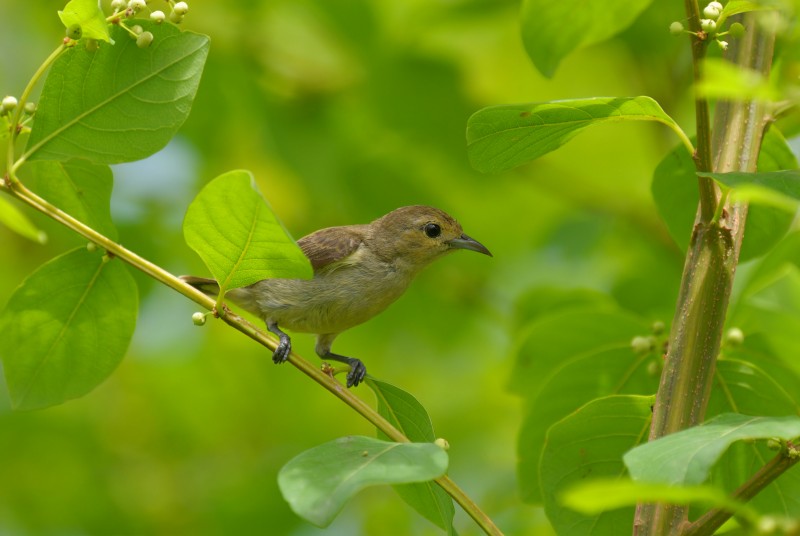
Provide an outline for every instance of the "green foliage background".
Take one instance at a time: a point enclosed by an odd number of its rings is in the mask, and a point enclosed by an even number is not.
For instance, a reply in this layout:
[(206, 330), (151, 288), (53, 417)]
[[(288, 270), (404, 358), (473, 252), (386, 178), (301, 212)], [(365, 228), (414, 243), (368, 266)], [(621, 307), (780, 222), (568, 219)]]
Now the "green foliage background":
[[(553, 80), (538, 75), (525, 52), (519, 32), (519, 3), (493, 0), (291, 0), (227, 2), (193, 0), (185, 26), (212, 37), (211, 50), (191, 117), (165, 151), (145, 161), (116, 167), (112, 211), (121, 243), (174, 273), (206, 275), (202, 262), (182, 240), (181, 224), (186, 208), (205, 182), (229, 169), (250, 168), (276, 213), (296, 238), (323, 226), (367, 222), (403, 204), (433, 204), (453, 214), (470, 234), (491, 249), (496, 257), (456, 254), (428, 268), (399, 302), (374, 320), (339, 337), (336, 350), (365, 360), (371, 374), (412, 392), (429, 410), (437, 434), (451, 442), (449, 473), (508, 534), (551, 534), (541, 510), (520, 501), (516, 474), (516, 441), (523, 415), (520, 400), (507, 389), (525, 320), (538, 312), (527, 297), (562, 288), (592, 289), (610, 295), (619, 306), (649, 321), (671, 319), (683, 257), (659, 217), (649, 191), (653, 168), (678, 141), (669, 130), (658, 124), (611, 124), (594, 127), (557, 152), (515, 171), (485, 177), (470, 169), (464, 133), (468, 116), (486, 105), (602, 95), (650, 95), (690, 133), (694, 116), (688, 91), (691, 69), (688, 46), (667, 33), (668, 22), (683, 18), (681, 2), (654, 2), (622, 36), (567, 57)], [(361, 418), (288, 366), (274, 367), (265, 350), (216, 321), (201, 329), (191, 325), (192, 304), (135, 272), (140, 289), (140, 318), (129, 353), (112, 377), (88, 396), (41, 412), (9, 413), (7, 395), (0, 393), (0, 534), (321, 534), (296, 517), (279, 494), (275, 477), (281, 466), (299, 452), (342, 435), (375, 433)], [(60, 40), (59, 1), (0, 2), (0, 92), (18, 94), (33, 70)], [(325, 534), (435, 534), (439, 531), (404, 505), (388, 487), (359, 495)], [(0, 227), (0, 304), (40, 263), (83, 243), (68, 231), (27, 210), (51, 239), (42, 247)], [(312, 337), (297, 335), (294, 348), (314, 360)], [(463, 535), (477, 530), (457, 508), (457, 525)]]

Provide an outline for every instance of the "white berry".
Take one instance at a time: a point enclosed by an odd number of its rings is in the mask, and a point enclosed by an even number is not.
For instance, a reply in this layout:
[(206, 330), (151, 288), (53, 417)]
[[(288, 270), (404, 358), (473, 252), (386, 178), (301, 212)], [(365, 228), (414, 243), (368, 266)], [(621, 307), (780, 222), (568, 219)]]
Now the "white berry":
[(714, 20), (708, 19), (701, 19), (700, 24), (701, 22), (701, 29), (707, 33), (711, 33), (715, 31), (716, 29), (716, 23)]

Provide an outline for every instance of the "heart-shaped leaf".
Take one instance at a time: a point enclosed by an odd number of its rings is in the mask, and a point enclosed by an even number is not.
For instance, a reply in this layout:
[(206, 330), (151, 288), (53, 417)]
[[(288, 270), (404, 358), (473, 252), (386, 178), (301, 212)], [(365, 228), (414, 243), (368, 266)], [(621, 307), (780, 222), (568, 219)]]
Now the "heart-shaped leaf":
[(599, 123), (622, 121), (654, 121), (663, 123), (682, 135), (682, 131), (671, 117), (666, 114), (656, 101), (649, 97), (602, 97), (487, 107), (469, 117), (467, 129), (468, 155), (473, 167), (482, 172), (497, 172), (510, 169), (559, 148), (585, 128)]
[(21, 170), (25, 177), (24, 181), (26, 185), (40, 196), (57, 206), (62, 210), (104, 235), (116, 241), (117, 231), (111, 219), (110, 208), (113, 180), (111, 169), (106, 165), (93, 164), (85, 160), (76, 159), (65, 162), (51, 161), (38, 161), (27, 163)]
[(66, 5), (63, 10), (58, 12), (59, 17), (66, 28), (76, 25), (81, 27), (83, 37), (110, 42), (110, 37), (108, 28), (109, 24), (106, 20), (104, 15), (98, 4), (95, 0), (70, 0)]
[(561, 61), (575, 49), (606, 40), (628, 27), (653, 0), (607, 0), (603, 2), (586, 2), (582, 0), (525, 0), (522, 5), (521, 16), (522, 39), (528, 54), (539, 71), (547, 77), (552, 77)]
[(47, 241), (47, 234), (37, 228), (19, 208), (4, 197), (0, 197), (0, 223), (7, 227), (18, 234), (38, 243), (42, 244)]
[(28, 277), (14, 293), (0, 316), (0, 351), (12, 404), (17, 409), (39, 408), (60, 403), (86, 394), (99, 384), (114, 370), (126, 351), (135, 327), (138, 301), (136, 284), (126, 267), (119, 261), (108, 260), (98, 253), (92, 253), (81, 247), (49, 261)]
[(671, 434), (633, 449), (625, 455), (624, 460), (634, 480), (679, 485), (694, 485), (703, 483), (708, 477), (711, 469), (727, 449), (736, 441), (776, 438), (789, 440), (800, 437), (800, 417), (795, 416), (777, 417), (756, 417), (730, 413), (718, 416), (701, 425)]
[(250, 171), (236, 170), (221, 175), (205, 186), (188, 208), (183, 227), (186, 243), (198, 253), (208, 267), (223, 291), (246, 286), (266, 278), (310, 278), (313, 274), (310, 262), (277, 218), (255, 187), (254, 179)]
[(34, 124), (23, 158), (27, 160), (66, 160), (79, 157), (98, 163), (112, 164), (142, 159), (163, 148), (187, 118), (197, 89), (209, 47), (207, 36), (181, 31), (172, 24), (157, 24), (137, 19), (138, 24), (155, 35), (152, 44), (146, 49), (140, 49), (123, 28), (115, 26), (110, 33), (116, 44), (102, 44), (97, 50), (91, 51), (82, 46), (70, 47), (54, 62), (46, 79), (38, 105)]
[(428, 481), (442, 476), (447, 469), (448, 457), (445, 451), (436, 445), (429, 443), (394, 443), (361, 436), (353, 436), (338, 439), (318, 446), (302, 453), (288, 462), (279, 472), (278, 483), (282, 493), (294, 512), (317, 526), (324, 527), (330, 523), (348, 500), (359, 491), (369, 486)]
[(653, 397), (633, 396), (612, 396), (593, 400), (553, 425), (548, 429), (540, 461), (541, 486), (544, 491), (544, 503), (546, 514), (559, 535), (572, 535), (576, 536), (618, 534), (629, 532), (633, 519), (633, 508), (584, 515), (564, 507), (560, 499), (561, 494), (575, 485), (588, 479), (601, 478), (619, 478), (627, 472), (621, 458), (626, 451), (646, 440), (650, 425)]
[[(412, 395), (393, 385), (368, 377), (366, 381), (378, 399), (378, 412), (394, 426), (400, 430), (413, 442), (433, 442), (435, 437), (430, 418), (426, 410)], [(432, 482), (421, 482), (411, 484), (393, 485), (395, 490), (402, 499), (424, 517), (445, 530), (450, 534), (454, 534), (453, 521), (455, 511), (451, 497), (440, 487)], [(380, 430), (377, 435), (382, 439), (388, 439)]]

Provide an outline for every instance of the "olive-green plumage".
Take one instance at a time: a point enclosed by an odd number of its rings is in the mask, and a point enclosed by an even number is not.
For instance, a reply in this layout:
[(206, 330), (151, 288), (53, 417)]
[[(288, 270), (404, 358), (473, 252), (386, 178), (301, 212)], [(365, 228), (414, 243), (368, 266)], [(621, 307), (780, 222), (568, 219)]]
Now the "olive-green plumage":
[[(368, 224), (325, 228), (301, 238), (298, 244), (312, 264), (315, 276), (311, 279), (267, 279), (246, 287), (229, 291), (226, 295), (231, 301), (263, 319), (269, 330), (279, 336), (280, 343), (273, 357), (274, 362), (285, 362), (291, 350), (291, 340), (280, 328), (317, 334), (316, 352), (321, 358), (342, 361), (351, 365), (347, 386), (359, 385), (367, 372), (360, 360), (331, 353), (331, 344), (338, 334), (371, 318), (382, 311), (402, 295), (414, 277), (432, 261), (457, 249), (466, 249), (492, 256), (486, 247), (464, 234), (458, 222), (441, 210), (425, 206), (410, 206), (397, 209)], [(207, 294), (216, 295), (219, 289), (214, 280), (185, 276), (184, 280)]]

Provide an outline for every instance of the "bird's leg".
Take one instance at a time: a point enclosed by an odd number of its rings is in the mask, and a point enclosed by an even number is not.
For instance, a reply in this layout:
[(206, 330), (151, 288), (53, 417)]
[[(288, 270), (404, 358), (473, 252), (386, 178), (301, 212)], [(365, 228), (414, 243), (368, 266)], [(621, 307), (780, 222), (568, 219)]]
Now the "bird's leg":
[(365, 366), (361, 360), (336, 354), (329, 351), (328, 353), (320, 356), (323, 359), (334, 360), (348, 364), (351, 368), (347, 375), (347, 387), (354, 387), (364, 380), (367, 371)]
[(277, 323), (272, 321), (267, 321), (267, 329), (272, 333), (279, 337), (279, 343), (274, 352), (272, 359), (275, 364), (279, 364), (285, 362), (288, 358), (291, 352), (291, 341), (288, 335), (279, 329)]
[(333, 360), (345, 363), (349, 365), (351, 369), (347, 375), (347, 387), (354, 387), (363, 381), (366, 376), (367, 371), (365, 366), (361, 360), (332, 353), (330, 349), (333, 341), (337, 334), (318, 334), (315, 351), (322, 360)]

